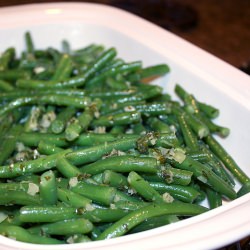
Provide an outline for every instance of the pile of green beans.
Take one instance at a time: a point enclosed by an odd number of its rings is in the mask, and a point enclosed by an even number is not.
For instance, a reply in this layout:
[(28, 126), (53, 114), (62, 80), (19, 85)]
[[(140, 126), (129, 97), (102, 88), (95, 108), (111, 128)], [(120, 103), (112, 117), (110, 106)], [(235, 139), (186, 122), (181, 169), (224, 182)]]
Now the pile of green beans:
[[(147, 83), (170, 72), (170, 68), (165, 64), (144, 67), (141, 61), (127, 62), (119, 58), (115, 48), (106, 49), (103, 45), (91, 44), (78, 50), (72, 49), (67, 41), (63, 41), (61, 50), (50, 47), (42, 50), (35, 48), (30, 32), (26, 32), (24, 36), (26, 47), (19, 57), (11, 46), (2, 52), (0, 59), (0, 189), (0, 234), (18, 241), (40, 244), (68, 244), (108, 239), (128, 234), (140, 232), (182, 220), (208, 211), (222, 205), (223, 200), (233, 200), (249, 192), (250, 188), (250, 180), (217, 140), (216, 136), (227, 137), (230, 129), (217, 125), (214, 120), (220, 114), (218, 109), (202, 102), (177, 84), (175, 88), (179, 101), (175, 100), (159, 86)], [(241, 184), (240, 190), (236, 190), (235, 181)]]

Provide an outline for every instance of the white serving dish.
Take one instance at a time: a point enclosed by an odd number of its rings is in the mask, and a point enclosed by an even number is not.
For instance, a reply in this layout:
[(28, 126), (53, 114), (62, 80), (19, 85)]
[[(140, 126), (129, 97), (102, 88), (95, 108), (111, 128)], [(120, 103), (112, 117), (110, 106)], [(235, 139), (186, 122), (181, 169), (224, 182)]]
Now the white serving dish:
[[(163, 29), (136, 16), (126, 12), (109, 6), (86, 3), (52, 3), (50, 4), (39, 4), (2, 8), (0, 10), (0, 51), (10, 46), (15, 46), (20, 52), (24, 47), (23, 33), (27, 30), (31, 31), (37, 48), (45, 48), (49, 46), (59, 47), (62, 40), (66, 38), (71, 43), (73, 48), (80, 48), (93, 42), (110, 46), (115, 46), (118, 50), (119, 56), (129, 61), (141, 59), (145, 66), (157, 63), (167, 63), (171, 68), (171, 73), (156, 83), (172, 94), (175, 83), (179, 83), (192, 92), (200, 100), (212, 104), (222, 110), (217, 122), (231, 128), (231, 135), (225, 140), (220, 140), (227, 150), (234, 158), (246, 173), (250, 175), (249, 147), (250, 137), (250, 77), (226, 63)], [(46, 246), (47, 250), (59, 250), (87, 249), (96, 250), (127, 249), (214, 249), (228, 244), (250, 235), (250, 193), (238, 199), (206, 213), (180, 222), (145, 232), (104, 241), (70, 245)], [(32, 250), (45, 249), (44, 245), (36, 245), (19, 242), (0, 236), (0, 249), (4, 250), (11, 249), (21, 250), (28, 249)]]

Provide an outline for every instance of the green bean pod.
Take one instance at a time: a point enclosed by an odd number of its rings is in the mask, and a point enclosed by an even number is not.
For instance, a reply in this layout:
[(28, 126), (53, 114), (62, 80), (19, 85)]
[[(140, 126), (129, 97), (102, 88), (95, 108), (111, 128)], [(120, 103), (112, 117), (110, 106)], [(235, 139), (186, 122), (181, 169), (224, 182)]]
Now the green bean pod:
[(12, 84), (6, 81), (0, 79), (0, 90), (2, 90), (4, 92), (9, 92), (14, 90), (14, 88)]
[(219, 143), (215, 138), (211, 136), (207, 136), (205, 139), (205, 141), (208, 145), (209, 146), (211, 151), (223, 162), (226, 167), (235, 177), (237, 179), (243, 184), (250, 181), (250, 179), (242, 170), (236, 163), (234, 160)]
[(43, 140), (41, 140), (38, 145), (37, 148), (38, 152), (41, 154), (49, 155), (61, 152), (65, 149), (63, 149), (61, 148), (56, 146), (56, 145), (46, 141), (46, 142)]
[(145, 200), (157, 203), (161, 203), (168, 202), (167, 200), (165, 201), (163, 197), (155, 189), (150, 186), (150, 184), (139, 175), (135, 172), (133, 171), (129, 173), (128, 177), (128, 181), (131, 187), (137, 191)]
[(196, 215), (207, 211), (207, 209), (203, 207), (197, 205), (185, 203), (177, 203), (169, 203), (153, 204), (139, 209), (132, 212), (125, 216), (121, 219), (116, 222), (107, 229), (99, 236), (98, 235), (97, 240), (101, 240), (114, 238), (125, 234), (134, 227), (149, 218), (157, 216), (166, 215)]
[(35, 195), (32, 195), (25, 191), (7, 191), (7, 190), (0, 194), (0, 205), (39, 205), (41, 202), (39, 196)]
[(125, 155), (120, 155), (122, 156), (114, 156), (106, 158), (84, 166), (80, 168), (81, 172), (84, 173), (93, 175), (96, 174), (101, 173), (106, 170), (111, 170), (115, 172), (129, 172), (134, 171), (150, 173), (156, 173), (157, 171), (157, 162), (155, 158), (151, 157), (141, 157)]
[(66, 95), (65, 96), (57, 95), (46, 95), (44, 96), (36, 96), (22, 97), (18, 98), (15, 100), (4, 105), (0, 111), (0, 116), (1, 116), (6, 113), (10, 112), (19, 107), (21, 107), (26, 105), (39, 104), (47, 104), (63, 106), (73, 106), (77, 108), (81, 108), (83, 109), (90, 105), (91, 101), (89, 97), (86, 97), (78, 98)]
[(132, 112), (125, 112), (117, 114), (102, 116), (92, 122), (92, 126), (103, 126), (108, 127), (118, 125), (128, 125), (133, 123), (137, 123), (141, 122), (141, 116), (139, 112), (134, 111)]
[(65, 157), (61, 157), (59, 156), (57, 160), (56, 168), (58, 169), (58, 170), (64, 177), (69, 178), (75, 177), (81, 175), (82, 173), (79, 168), (78, 168), (69, 162)]
[(223, 195), (224, 195), (230, 199), (235, 199), (236, 197), (236, 193), (232, 188), (231, 186), (209, 169), (200, 163), (187, 156), (186, 156), (185, 160), (181, 163), (176, 164), (176, 167), (186, 170), (194, 171), (193, 172), (195, 177), (202, 182), (208, 185), (213, 189)]
[(15, 49), (16, 48), (11, 47), (7, 48), (1, 55), (0, 58), (0, 71), (3, 71), (9, 68), (11, 61), (14, 59), (15, 55)]
[(29, 231), (19, 226), (11, 225), (0, 225), (0, 234), (13, 239), (24, 242), (36, 244), (50, 244), (48, 245), (57, 244), (64, 244), (64, 241), (61, 241), (53, 238), (42, 236), (34, 235), (28, 232)]
[(79, 218), (77, 219), (73, 219), (60, 221), (52, 223), (44, 224), (40, 226), (36, 226), (34, 227), (28, 228), (28, 231), (33, 234), (50, 235), (61, 235), (80, 234), (84, 234), (88, 233), (93, 230), (93, 225), (90, 221), (83, 218)]
[(72, 186), (71, 189), (72, 191), (80, 194), (84, 196), (101, 205), (110, 205), (113, 201), (116, 193), (116, 189), (112, 187), (97, 185), (91, 184), (81, 181), (79, 181), (76, 185)]
[(107, 209), (97, 208), (89, 210), (82, 208), (77, 208), (62, 206), (63, 207), (51, 206), (23, 206), (20, 210), (20, 222), (28, 222), (37, 223), (44, 222), (42, 223), (51, 222), (55, 222), (69, 219), (78, 218), (84, 218), (89, 220), (92, 222), (99, 222), (97, 223), (106, 222), (113, 222), (121, 219), (124, 215), (128, 214), (128, 211), (120, 209)]
[(183, 202), (193, 203), (200, 194), (197, 190), (189, 186), (185, 186), (172, 184), (167, 184), (160, 182), (149, 182), (150, 186), (154, 188), (156, 190), (161, 194), (167, 192), (174, 198), (179, 200)]
[(92, 201), (86, 197), (84, 197), (84, 196), (74, 192), (68, 189), (60, 187), (57, 190), (58, 199), (63, 202), (67, 204), (72, 207), (79, 208), (91, 207), (92, 205), (91, 206)]
[(222, 198), (220, 194), (212, 189), (208, 187), (206, 187), (206, 192), (208, 200), (210, 210), (211, 209), (213, 209), (218, 207), (222, 205)]
[(39, 143), (41, 143), (41, 141), (46, 141), (46, 142), (54, 145), (57, 147), (64, 147), (68, 146), (68, 142), (65, 139), (65, 138), (64, 134), (43, 133), (34, 132), (23, 132), (19, 135), (18, 136), (18, 141), (23, 143), (25, 145), (31, 147), (38, 147)]
[(59, 153), (48, 156), (47, 155), (44, 159), (43, 157), (33, 160), (31, 160), (23, 162), (18, 162), (13, 164), (2, 166), (0, 166), (0, 178), (12, 178), (20, 176), (27, 174), (37, 173), (45, 171), (53, 168), (56, 166), (57, 158), (60, 155), (64, 155), (70, 152), (72, 150), (68, 149), (70, 150), (65, 150)]
[[(84, 149), (75, 150), (74, 152), (68, 153), (66, 154), (66, 158), (73, 164), (79, 165), (88, 163), (93, 162), (102, 158), (104, 155), (109, 154), (114, 150), (126, 151), (130, 149), (135, 148), (138, 137), (134, 137), (132, 138), (125, 138), (118, 141), (114, 141), (101, 144), (100, 145), (94, 146)], [(0, 170), (0, 175), (1, 173), (1, 168)]]
[(59, 134), (63, 132), (65, 128), (67, 123), (70, 119), (76, 112), (76, 108), (71, 106), (68, 106), (65, 108), (59, 113), (54, 121), (52, 121), (50, 128), (50, 130), (54, 133)]
[(65, 79), (69, 78), (71, 74), (73, 69), (73, 65), (70, 56), (67, 54), (63, 54), (60, 59), (57, 66), (53, 76), (52, 76), (51, 80), (63, 81)]
[(47, 205), (55, 205), (57, 202), (57, 186), (54, 172), (52, 170), (48, 170), (50, 171), (45, 172), (41, 175), (40, 186), (40, 195), (43, 203)]

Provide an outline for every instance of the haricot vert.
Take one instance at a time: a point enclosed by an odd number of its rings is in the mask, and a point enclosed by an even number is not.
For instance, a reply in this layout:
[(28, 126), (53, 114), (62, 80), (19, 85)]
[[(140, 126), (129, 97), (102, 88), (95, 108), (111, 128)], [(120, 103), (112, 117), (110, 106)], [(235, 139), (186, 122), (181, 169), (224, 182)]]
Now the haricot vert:
[[(68, 41), (62, 40), (62, 50), (51, 47), (42, 49), (35, 46), (31, 33), (26, 32), (24, 36), (26, 47), (19, 56), (14, 47), (10, 47), (3, 51), (0, 57), (0, 136), (1, 140), (0, 169), (0, 234), (18, 241), (39, 244), (68, 244), (109, 239), (128, 234), (140, 232), (180, 221), (216, 208), (222, 205), (224, 199), (231, 200), (250, 192), (250, 179), (220, 144), (214, 135), (218, 135), (225, 139), (229, 134), (229, 128), (217, 125), (215, 120), (219, 115), (219, 110), (211, 104), (206, 104), (176, 83), (175, 90), (180, 100), (175, 100), (159, 86), (149, 82), (170, 73), (170, 68), (165, 62), (145, 67), (140, 60), (128, 62), (119, 57), (118, 51), (113, 47), (109, 48), (94, 43), (79, 49), (72, 49)], [(241, 184), (239, 192), (235, 186), (235, 180)], [(203, 203), (205, 199), (209, 200), (207, 206)]]

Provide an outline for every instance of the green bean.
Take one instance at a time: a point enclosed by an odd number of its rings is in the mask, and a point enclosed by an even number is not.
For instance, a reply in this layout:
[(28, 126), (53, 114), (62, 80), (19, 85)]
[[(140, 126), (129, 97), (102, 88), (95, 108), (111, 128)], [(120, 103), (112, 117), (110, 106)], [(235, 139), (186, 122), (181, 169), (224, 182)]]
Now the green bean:
[(79, 209), (71, 207), (61, 206), (63, 207), (53, 206), (22, 206), (20, 210), (20, 220), (23, 222), (30, 222), (34, 223), (47, 222), (53, 222), (65, 220), (67, 219), (80, 218), (82, 213)]
[(25, 105), (36, 104), (49, 104), (63, 106), (73, 106), (77, 108), (84, 108), (90, 104), (90, 98), (87, 97), (79, 98), (69, 96), (53, 95), (48, 95), (44, 96), (38, 96), (22, 97), (18, 98), (15, 100), (4, 105), (0, 111), (0, 116), (17, 108)]
[(23, 191), (28, 192), (29, 184), (30, 183), (16, 182), (11, 182), (7, 183), (0, 183), (0, 188), (1, 192), (10, 191)]
[(130, 234), (141, 232), (155, 228), (167, 225), (173, 223), (174, 223), (179, 221), (178, 217), (171, 215), (163, 215), (161, 216), (160, 216), (149, 218), (133, 228), (129, 231), (129, 235)]
[(165, 75), (165, 74), (169, 73), (170, 69), (167, 64), (159, 64), (157, 65), (151, 66), (144, 68), (139, 71), (140, 79), (143, 79), (150, 78), (150, 79)]
[(237, 193), (237, 197), (240, 197), (250, 192), (250, 182), (249, 181), (245, 183), (244, 183), (238, 191)]
[(192, 128), (199, 138), (203, 138), (207, 136), (209, 134), (209, 130), (206, 124), (205, 124), (201, 121), (195, 116), (191, 114), (186, 113), (185, 115), (189, 125), (190, 125), (191, 129)]
[[(105, 101), (107, 102), (104, 102), (101, 108), (100, 113), (103, 115), (107, 115), (121, 113), (125, 111), (127, 112), (130, 111), (135, 111), (135, 107), (133, 106), (140, 104), (145, 104), (145, 101), (143, 100), (134, 100), (130, 101), (130, 100), (123, 102), (119, 103), (115, 102), (109, 102), (109, 100)], [(116, 101), (115, 99), (112, 101)]]
[(92, 201), (86, 197), (84, 197), (84, 196), (74, 192), (65, 188), (60, 187), (60, 188), (57, 189), (58, 199), (63, 202), (71, 206), (71, 207), (80, 208), (89, 208), (93, 205), (91, 205)]
[(110, 134), (119, 135), (119, 134), (123, 134), (125, 131), (126, 127), (121, 125), (116, 125), (115, 127), (114, 125), (110, 131)]
[(24, 84), (30, 77), (30, 73), (27, 71), (19, 69), (7, 69), (9, 70), (1, 71), (0, 72), (0, 79), (3, 80), (11, 82), (20, 81), (24, 81)]
[(141, 68), (142, 63), (139, 60), (138, 62), (134, 62), (120, 65), (111, 68), (106, 71), (104, 71), (98, 75), (94, 77), (88, 81), (87, 80), (86, 87), (88, 87), (89, 85), (90, 88), (97, 83), (97, 84), (104, 80), (105, 78), (113, 76), (117, 74), (122, 74), (135, 71)]
[(92, 122), (92, 126), (103, 126), (108, 127), (116, 125), (127, 125), (133, 123), (137, 123), (141, 121), (141, 116), (139, 112), (135, 112), (135, 111), (133, 112), (125, 112), (117, 114), (111, 115), (102, 116)]
[(175, 87), (175, 92), (182, 100), (185, 104), (185, 105), (189, 106), (188, 109), (190, 113), (193, 113), (198, 112), (198, 109), (196, 101), (193, 95), (189, 94), (185, 89), (178, 84), (176, 84)]
[(210, 131), (210, 133), (215, 133), (222, 137), (223, 138), (227, 137), (228, 136), (230, 132), (229, 128), (217, 125), (203, 114), (202, 114), (199, 116), (202, 122), (205, 123)]
[(34, 184), (39, 185), (40, 181), (40, 177), (39, 175), (31, 174), (26, 174), (28, 175), (24, 175), (14, 178), (13, 181), (21, 182), (26, 183), (28, 183), (29, 186), (29, 183), (33, 183)]
[(198, 106), (201, 111), (206, 114), (207, 117), (211, 119), (217, 118), (219, 115), (219, 110), (216, 108), (212, 106), (205, 103), (199, 102), (198, 101)]
[(102, 51), (103, 53), (104, 47), (101, 45), (91, 44), (83, 48), (75, 50), (72, 50), (70, 54), (75, 58), (78, 57), (82, 58), (82, 57), (86, 56), (86, 55), (90, 57), (94, 57), (98, 56)]
[(125, 80), (121, 79), (123, 80), (118, 79), (120, 80), (115, 79), (111, 77), (108, 77), (105, 82), (106, 82), (107, 86), (112, 89), (117, 90), (127, 90), (129, 87)]
[(4, 139), (5, 136), (7, 132), (11, 127), (12, 126), (14, 121), (14, 116), (13, 118), (12, 114), (10, 114), (2, 116), (2, 120), (0, 117), (0, 138), (3, 139)]
[(8, 48), (1, 54), (0, 59), (0, 71), (3, 71), (9, 68), (11, 61), (14, 59), (15, 55), (15, 49), (13, 47), (9, 47), (11, 48)]
[(19, 215), (19, 210), (17, 210), (11, 211), (11, 208), (9, 208), (14, 206), (7, 206), (5, 207), (9, 210), (8, 211), (4, 211), (2, 212), (8, 216), (0, 223), (0, 226), (4, 225), (9, 226), (7, 225), (19, 226), (23, 226), (23, 224), (20, 220)]
[(155, 189), (150, 186), (150, 184), (139, 175), (135, 172), (133, 171), (129, 173), (128, 177), (128, 181), (131, 187), (137, 191), (145, 200), (158, 203), (168, 202), (172, 202), (171, 198), (174, 199), (169, 195), (170, 198), (169, 199), (170, 201), (164, 199), (164, 196), (161, 196)]
[(48, 170), (50, 171), (45, 172), (41, 175), (40, 186), (40, 195), (43, 203), (47, 205), (55, 205), (57, 201), (57, 188), (55, 176), (54, 172), (52, 170)]
[(95, 208), (95, 209), (88, 211), (84, 212), (84, 214), (82, 215), (84, 218), (89, 220), (94, 223), (105, 223), (114, 222), (120, 219), (130, 212), (128, 210), (118, 209), (109, 209)]
[(47, 81), (33, 81), (35, 80), (25, 81), (21, 80), (17, 81), (16, 85), (20, 88), (36, 88), (34, 89), (41, 88), (58, 88), (79, 87), (85, 84), (85, 82), (99, 70), (109, 61), (113, 58), (114, 58), (116, 54), (116, 50), (114, 48), (110, 48), (112, 49), (107, 50), (90, 65), (83, 74), (60, 81), (53, 80)]
[(135, 105), (135, 109), (143, 114), (143, 115), (148, 116), (153, 115), (151, 116), (156, 116), (165, 114), (169, 114), (171, 112), (170, 105), (169, 107), (168, 103), (152, 103), (147, 104), (141, 104)]
[(82, 90), (74, 89), (48, 89), (30, 90), (18, 89), (18, 91), (14, 91), (4, 92), (0, 93), (0, 98), (1, 102), (4, 102), (16, 99), (21, 97), (25, 97), (31, 95), (37, 96), (42, 95), (55, 95), (53, 94), (60, 95), (64, 95), (62, 96), (69, 95), (79, 97), (86, 96), (86, 91)]
[(65, 177), (69, 178), (78, 176), (82, 174), (82, 172), (75, 166), (68, 161), (65, 157), (61, 157), (59, 156), (57, 160), (57, 162), (56, 167), (61, 174)]
[(81, 234), (85, 234), (90, 232), (93, 228), (93, 224), (89, 221), (83, 218), (79, 218), (77, 219), (73, 219), (60, 221), (52, 223), (44, 224), (40, 226), (36, 226), (34, 227), (28, 228), (28, 231), (33, 234), (50, 235), (64, 235), (77, 234), (77, 233)]
[(26, 31), (28, 32), (25, 32), (24, 36), (25, 38), (26, 50), (29, 56), (35, 55), (34, 54), (34, 46), (32, 37), (30, 32)]
[(84, 218), (89, 220), (92, 222), (99, 222), (97, 223), (106, 222), (113, 222), (121, 219), (124, 215), (128, 214), (128, 211), (120, 209), (108, 209), (96, 208), (92, 210), (88, 210), (81, 208), (66, 207), (64, 206), (60, 207), (54, 206), (23, 206), (20, 210), (20, 218), (21, 222), (30, 222), (34, 223), (47, 222), (55, 222), (64, 220), (68, 219), (79, 218)]
[(187, 121), (183, 115), (177, 115), (177, 117), (184, 140), (185, 143), (188, 148), (194, 151), (198, 151), (199, 149), (198, 141), (196, 136), (193, 133), (193, 132), (189, 126), (188, 122)]
[(135, 134), (142, 135), (147, 133), (147, 130), (144, 125), (140, 123), (135, 123), (137, 124), (133, 124), (132, 127), (131, 125), (133, 133)]
[(194, 175), (197, 179), (205, 184), (209, 185), (211, 188), (223, 195), (224, 195), (230, 199), (234, 199), (236, 198), (236, 194), (232, 187), (228, 184), (222, 179), (215, 174), (209, 169), (200, 163), (187, 156), (183, 162), (176, 164), (178, 168), (182, 168), (181, 169), (193, 171)]
[(205, 139), (205, 141), (208, 145), (211, 151), (223, 162), (226, 167), (234, 176), (237, 180), (238, 180), (243, 184), (244, 184), (249, 181), (250, 181), (250, 179), (242, 170), (236, 163), (234, 160), (219, 143), (215, 138), (211, 136), (207, 136)]
[[(123, 199), (116, 198), (116, 199), (114, 203), (115, 204), (111, 204), (112, 209), (114, 208), (119, 209), (131, 211), (133, 211), (145, 206), (149, 205), (149, 202), (142, 201), (138, 200), (133, 200), (127, 199), (127, 200), (123, 198)], [(131, 188), (130, 190), (132, 190)], [(131, 197), (130, 195), (129, 197)]]
[(71, 190), (84, 196), (102, 205), (110, 205), (113, 201), (116, 193), (116, 189), (112, 187), (96, 185), (87, 183), (82, 181), (79, 181), (77, 184), (71, 187)]
[[(174, 184), (186, 186), (189, 185), (192, 179), (193, 174), (194, 173), (189, 170), (180, 169), (169, 166), (165, 167), (163, 166), (158, 170), (157, 175), (155, 180), (158, 181), (158, 180), (163, 181), (168, 184)], [(149, 179), (150, 181), (150, 178)]]
[(201, 144), (201, 151), (206, 152), (208, 157), (209, 161), (205, 164), (212, 168), (213, 171), (220, 177), (225, 181), (232, 186), (235, 186), (235, 183), (233, 179), (230, 174), (226, 171), (222, 163), (209, 149), (206, 145)]
[(213, 209), (218, 207), (222, 205), (222, 198), (220, 194), (212, 189), (208, 187), (206, 187), (206, 192), (207, 196), (210, 209)]
[(14, 86), (8, 82), (0, 79), (0, 90), (4, 91), (5, 92), (9, 92), (14, 90)]
[(63, 54), (60, 59), (57, 66), (53, 76), (51, 79), (52, 80), (62, 81), (70, 76), (72, 72), (73, 66), (70, 56), (67, 54)]
[(82, 129), (81, 128), (80, 123), (79, 125), (79, 120), (77, 118), (73, 117), (72, 117), (68, 123), (65, 130), (65, 137), (67, 141), (72, 141), (79, 137), (80, 134)]
[(27, 146), (33, 147), (37, 147), (42, 140), (44, 140), (49, 143), (51, 143), (58, 147), (65, 147), (69, 144), (68, 143), (65, 139), (65, 136), (62, 134), (45, 133), (31, 132), (24, 132), (19, 135), (17, 140)]
[(121, 173), (126, 172), (136, 171), (148, 173), (156, 173), (157, 171), (157, 162), (155, 158), (151, 157), (139, 157), (126, 155), (123, 155), (119, 156), (114, 156), (103, 159), (82, 167), (80, 169), (82, 173), (90, 174), (94, 175), (102, 172), (105, 170), (110, 170)]
[(141, 197), (135, 193), (137, 192), (132, 188), (131, 189), (130, 185), (126, 187), (125, 188), (125, 192), (122, 190), (118, 190), (117, 188), (116, 193), (114, 199), (114, 203), (119, 202), (117, 201), (137, 202), (135, 203), (139, 202), (142, 202), (142, 197)]
[(140, 153), (147, 153), (149, 149), (150, 146), (154, 146), (168, 148), (175, 147), (179, 145), (179, 143), (174, 133), (160, 134), (156, 132), (149, 132), (147, 133), (142, 135), (137, 141), (137, 148)]
[(40, 130), (39, 124), (39, 120), (44, 112), (44, 107), (39, 105), (40, 106), (32, 106), (29, 111), (25, 122), (24, 125), (24, 132), (28, 132), (37, 131), (39, 128)]
[(28, 232), (29, 231), (21, 227), (13, 225), (0, 225), (0, 234), (5, 236), (16, 240), (19, 241), (37, 244), (63, 244), (64, 242), (53, 238), (35, 235), (32, 234)]
[(208, 135), (209, 134), (209, 130), (205, 124), (201, 121), (193, 114), (183, 111), (181, 108), (176, 105), (172, 105), (172, 110), (174, 114), (178, 116), (183, 115), (188, 123), (189, 125), (199, 138), (202, 138)]
[(98, 235), (97, 240), (101, 240), (114, 238), (126, 234), (130, 230), (145, 220), (156, 216), (167, 215), (194, 215), (202, 213), (207, 211), (207, 209), (203, 207), (197, 205), (184, 203), (162, 203), (160, 204), (154, 204), (144, 207), (132, 212), (125, 216), (123, 218), (116, 222), (107, 229), (99, 236)]
[(109, 170), (104, 170), (102, 176), (102, 180), (103, 184), (109, 185), (115, 187), (119, 189), (124, 189), (129, 186), (127, 179), (125, 176), (119, 173)]
[(40, 154), (50, 155), (53, 154), (58, 153), (63, 151), (63, 149), (59, 147), (56, 146), (56, 145), (49, 142), (46, 142), (43, 140), (39, 142), (37, 149)]
[[(165, 114), (169, 114), (171, 112), (170, 105), (169, 107), (168, 103), (151, 103), (145, 104), (143, 103), (141, 104), (136, 101), (135, 104), (125, 106), (121, 109), (119, 109), (119, 108), (110, 113), (110, 115), (113, 114), (120, 113), (124, 111), (128, 111), (132, 112), (135, 111), (139, 112), (143, 115), (147, 117), (152, 116), (156, 116)], [(122, 105), (117, 105), (120, 106), (124, 106)], [(129, 102), (128, 104), (130, 104)]]
[(98, 90), (94, 91), (88, 91), (89, 96), (93, 98), (101, 98), (102, 100), (109, 101), (110, 97), (111, 98), (115, 100), (121, 98), (131, 97), (133, 95), (137, 93), (138, 93), (136, 88), (132, 87), (128, 90), (116, 90), (102, 91)]
[[(70, 244), (75, 243), (83, 243), (92, 241), (87, 235), (79, 234), (75, 234), (67, 238), (66, 242)], [(93, 233), (93, 230), (92, 231)]]
[(6, 190), (5, 192), (0, 194), (0, 205), (11, 205), (15, 204), (22, 205), (38, 205), (40, 204), (40, 200), (38, 196), (36, 195), (32, 195), (28, 193), (25, 191), (15, 191)]
[(111, 142), (116, 140), (117, 138), (117, 136), (107, 133), (94, 133), (90, 132), (88, 133), (83, 133), (76, 139), (75, 144), (79, 146), (91, 146), (99, 144), (102, 144), (106, 142)]
[(165, 123), (156, 117), (152, 117), (148, 119), (148, 123), (149, 125), (154, 131), (162, 133), (170, 133), (171, 131), (170, 127)]
[(9, 157), (13, 152), (15, 149), (16, 144), (18, 135), (19, 135), (22, 130), (22, 126), (13, 126), (10, 130), (5, 138), (2, 142), (4, 144), (1, 144), (0, 149), (1, 152), (0, 157), (0, 164), (3, 164)]
[(193, 159), (202, 163), (208, 163), (210, 161), (210, 157), (208, 153), (207, 152), (199, 151), (190, 151), (186, 153)]
[(154, 188), (156, 190), (161, 194), (167, 192), (174, 198), (184, 202), (193, 203), (195, 200), (200, 194), (197, 190), (189, 186), (185, 186), (172, 184), (167, 185), (167, 184), (160, 182), (149, 182), (150, 186)]
[[(138, 137), (133, 137), (135, 138), (125, 138), (118, 141), (114, 141), (102, 144), (84, 149), (75, 150), (74, 152), (68, 153), (65, 155), (68, 160), (73, 164), (80, 165), (80, 164), (84, 164), (96, 161), (100, 159), (104, 156), (104, 155), (109, 154), (114, 150), (126, 151), (130, 149), (135, 148)], [(0, 172), (0, 177), (1, 175), (1, 170)]]
[(204, 112), (209, 119), (213, 119), (219, 116), (219, 110), (208, 104), (197, 101), (194, 96), (188, 93), (178, 84), (177, 84), (175, 88), (175, 91), (180, 98), (184, 101), (186, 105), (188, 105), (187, 109), (192, 113), (199, 113), (199, 111), (200, 111)]
[(45, 171), (53, 168), (56, 166), (57, 158), (60, 155), (64, 155), (70, 152), (72, 150), (68, 149), (56, 154), (51, 155), (44, 158), (44, 157), (39, 158), (34, 160), (31, 160), (23, 162), (18, 162), (13, 164), (2, 166), (0, 168), (0, 178), (11, 178), (26, 174), (37, 173)]
[(82, 132), (88, 129), (89, 126), (94, 118), (99, 116), (99, 110), (102, 104), (102, 103), (101, 99), (96, 98), (91, 105), (82, 112), (77, 118), (81, 127), (81, 132)]
[(76, 112), (76, 108), (71, 106), (68, 106), (65, 108), (59, 113), (54, 121), (52, 121), (50, 128), (52, 132), (58, 134), (64, 131), (65, 128), (67, 123), (70, 119)]
[(67, 54), (70, 54), (71, 53), (71, 49), (70, 44), (67, 40), (64, 39), (64, 41), (63, 39), (61, 43), (62, 47), (62, 51)]

